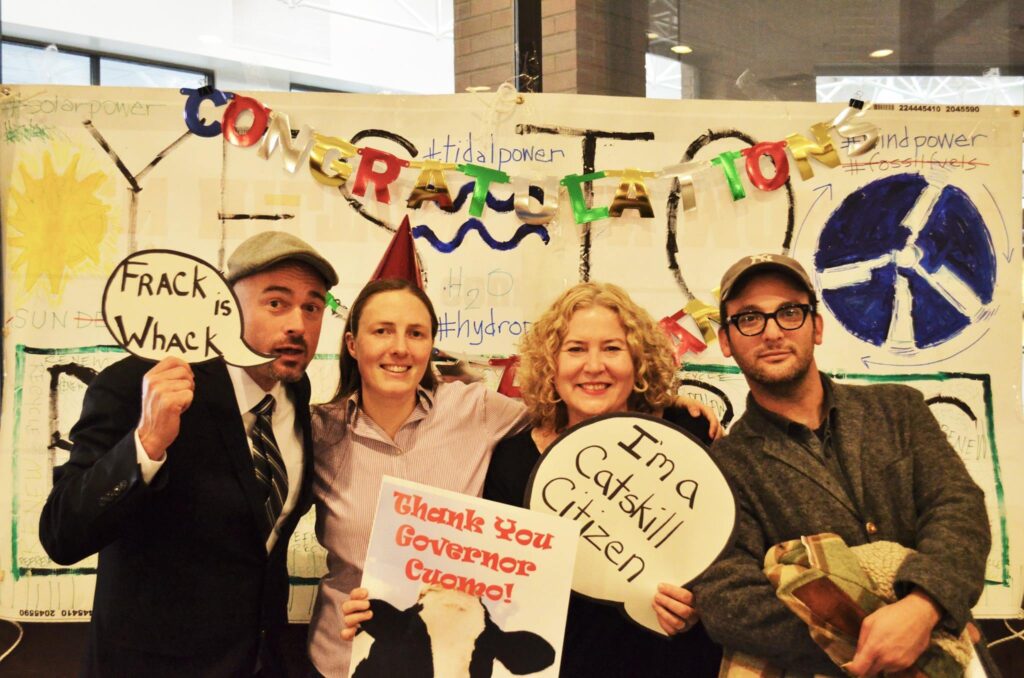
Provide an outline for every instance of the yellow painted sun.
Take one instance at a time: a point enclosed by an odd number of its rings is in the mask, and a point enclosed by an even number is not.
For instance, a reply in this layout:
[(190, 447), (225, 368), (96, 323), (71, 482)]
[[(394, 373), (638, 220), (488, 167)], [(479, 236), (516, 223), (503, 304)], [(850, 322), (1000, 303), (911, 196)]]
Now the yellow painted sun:
[(110, 177), (98, 170), (78, 177), (81, 154), (72, 154), (62, 171), (55, 169), (53, 156), (47, 152), (42, 155), (41, 171), (37, 168), (36, 177), (24, 161), (16, 168), (19, 181), (12, 181), (9, 194), (7, 219), (8, 229), (7, 241), (12, 258), (12, 269), (24, 269), (24, 291), (29, 292), (39, 284), (48, 284), (50, 293), (60, 298), (70, 276), (88, 269), (98, 269), (103, 243), (111, 228), (111, 205), (100, 197)]

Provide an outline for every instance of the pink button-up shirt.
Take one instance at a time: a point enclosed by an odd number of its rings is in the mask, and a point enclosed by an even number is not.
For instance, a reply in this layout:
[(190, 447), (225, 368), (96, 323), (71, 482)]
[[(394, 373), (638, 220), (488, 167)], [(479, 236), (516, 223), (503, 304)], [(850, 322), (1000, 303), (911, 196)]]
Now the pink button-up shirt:
[(468, 384), (456, 382), (442, 384), (432, 393), (420, 389), (418, 403), (393, 440), (359, 408), (355, 396), (345, 401), (313, 406), (313, 431), (315, 448), (314, 481), (317, 538), (327, 551), (328, 572), (320, 582), (309, 631), (309, 654), (318, 671), (329, 678), (347, 677), (352, 643), (339, 639), (343, 626), (341, 606), (352, 589), (360, 585), (382, 476), (389, 475), (471, 495), (480, 496), (493, 447), (499, 440), (527, 423), (523, 404), (499, 394), (480, 383)]

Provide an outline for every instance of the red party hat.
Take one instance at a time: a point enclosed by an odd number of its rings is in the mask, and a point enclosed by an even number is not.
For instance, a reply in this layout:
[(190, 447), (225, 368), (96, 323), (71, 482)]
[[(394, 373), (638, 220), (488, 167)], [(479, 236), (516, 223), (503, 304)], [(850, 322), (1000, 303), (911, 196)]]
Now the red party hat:
[(375, 272), (371, 277), (371, 281), (392, 278), (404, 279), (412, 282), (422, 289), (423, 283), (421, 272), (416, 257), (416, 253), (408, 215), (406, 215), (389, 244)]

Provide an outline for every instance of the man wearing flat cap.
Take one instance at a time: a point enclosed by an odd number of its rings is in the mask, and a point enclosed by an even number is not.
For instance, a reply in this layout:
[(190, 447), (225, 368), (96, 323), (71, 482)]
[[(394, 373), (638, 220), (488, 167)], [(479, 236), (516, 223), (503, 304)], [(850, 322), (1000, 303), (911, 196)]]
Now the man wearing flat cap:
[[(813, 348), (822, 342), (824, 324), (810, 278), (798, 262), (787, 256), (764, 254), (741, 258), (722, 276), (719, 338), (724, 356), (734, 358), (750, 386), (745, 413), (711, 452), (734, 488), (739, 509), (733, 542), (693, 589), (708, 633), (725, 647), (727, 669), (732, 659), (742, 675), (879, 675), (908, 668), (920, 661), (944, 663), (949, 658), (931, 645), (934, 631), (958, 636), (970, 621), (970, 611), (982, 592), (991, 534), (982, 495), (918, 391), (900, 384), (853, 385), (836, 382), (817, 370)], [(860, 607), (868, 597), (854, 597), (831, 579), (814, 579), (794, 564), (832, 573), (820, 553), (871, 553), (894, 546), (902, 553), (889, 580), (896, 600), (876, 609)], [(795, 611), (808, 610), (821, 615), (808, 622)], [(786, 586), (794, 580), (807, 585), (789, 592)], [(796, 554), (810, 554), (808, 562), (792, 557)], [(969, 639), (962, 657), (970, 657)]]
[(244, 241), (228, 259), (226, 277), (239, 301), (246, 344), (273, 359), (256, 367), (238, 367), (216, 360), (191, 366), (174, 357), (155, 364), (130, 356), (97, 374), (86, 392), (81, 417), (69, 435), (73, 445), (68, 463), (54, 470), (54, 485), (41, 515), (40, 539), (49, 556), (67, 566), (98, 552), (93, 612), (83, 676), (279, 676), (285, 672), (277, 646), (278, 633), (287, 622), (286, 546), (299, 518), (310, 506), (311, 437), (308, 405), (311, 387), (305, 373), (317, 347), (328, 289), (339, 281), (331, 264), (307, 243), (285, 232), (262, 232)]

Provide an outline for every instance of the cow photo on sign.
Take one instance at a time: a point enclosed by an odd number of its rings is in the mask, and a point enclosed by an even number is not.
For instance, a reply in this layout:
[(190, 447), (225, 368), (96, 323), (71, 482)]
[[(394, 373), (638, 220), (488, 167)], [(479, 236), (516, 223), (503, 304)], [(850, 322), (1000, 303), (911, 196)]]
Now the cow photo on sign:
[(614, 413), (593, 418), (568, 430), (554, 442), (535, 467), (526, 495), (531, 509), (574, 520), (579, 539), (572, 588), (578, 594), (621, 606), (629, 618), (654, 632), (664, 634), (649, 599), (659, 582), (674, 582), (685, 587), (715, 560), (731, 539), (737, 511), (732, 490), (704, 446), (685, 431), (659, 418), (635, 413)]
[(440, 585), (425, 585), (419, 595), (417, 603), (401, 611), (384, 600), (371, 600), (372, 618), (362, 624), (362, 629), (375, 639), (367, 657), (355, 667), (352, 678), (389, 678), (395, 676), (410, 678), (429, 678), (445, 676), (466, 676), (470, 678), (488, 678), (493, 675), (494, 662), (498, 661), (511, 673), (517, 675), (533, 674), (554, 665), (555, 651), (551, 644), (539, 635), (529, 631), (506, 631), (495, 625), (482, 598), (462, 590), (445, 588)]

